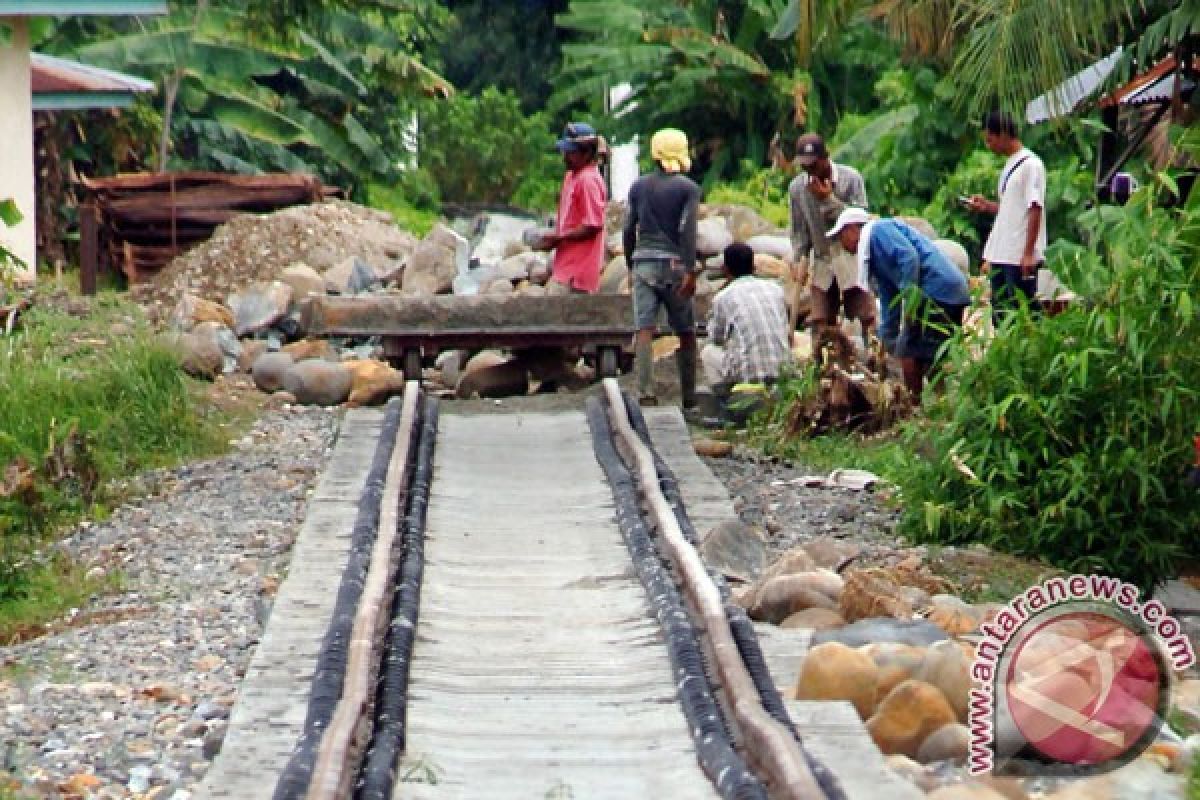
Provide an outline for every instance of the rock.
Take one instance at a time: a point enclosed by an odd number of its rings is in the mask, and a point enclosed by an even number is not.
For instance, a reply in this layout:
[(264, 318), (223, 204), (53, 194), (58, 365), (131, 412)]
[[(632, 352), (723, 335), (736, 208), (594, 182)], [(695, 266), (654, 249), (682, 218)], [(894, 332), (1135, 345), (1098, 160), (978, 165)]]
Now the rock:
[(928, 768), (909, 757), (899, 754), (885, 755), (885, 762), (888, 768), (902, 778), (920, 789), (925, 793), (937, 787), (938, 781)]
[(1006, 800), (1005, 796), (999, 793), (985, 785), (978, 783), (939, 787), (927, 795), (927, 800)]
[(699, 437), (692, 440), (693, 449), (698, 455), (706, 457), (716, 458), (729, 456), (733, 451), (733, 443), (731, 442), (713, 439), (705, 437)]
[(250, 373), (254, 364), (260, 356), (267, 352), (268, 344), (265, 340), (248, 339), (242, 341), (242, 352), (238, 362), (238, 371), (245, 373)]
[(699, 256), (708, 256), (721, 254), (728, 245), (733, 243), (734, 238), (723, 218), (714, 216), (701, 219), (697, 222), (696, 251)]
[(503, 295), (510, 295), (514, 292), (514, 287), (511, 281), (503, 278), (490, 281), (481, 291), (482, 294)]
[(476, 396), (487, 398), (503, 397), (527, 394), (529, 389), (528, 373), (524, 366), (516, 361), (505, 360), (500, 363), (489, 366), (473, 368), (470, 362), (456, 388), (457, 397), (465, 399)]
[(809, 608), (794, 613), (787, 617), (779, 626), (785, 629), (797, 629), (826, 630), (844, 625), (845, 621), (837, 612), (830, 609), (820, 608)]
[(171, 313), (169, 324), (171, 328), (182, 331), (190, 331), (198, 324), (204, 322), (215, 322), (227, 328), (234, 328), (235, 324), (233, 312), (222, 304), (207, 300), (188, 293), (184, 295)]
[(938, 236), (936, 231), (932, 224), (923, 218), (911, 216), (899, 216), (895, 218), (907, 224), (919, 233), (931, 240), (937, 240)]
[(875, 618), (855, 621), (838, 630), (821, 632), (814, 636), (814, 642), (837, 641), (853, 647), (882, 642), (894, 642), (922, 647), (947, 638), (945, 632), (925, 620), (901, 620), (889, 618)]
[(374, 360), (355, 360), (342, 363), (352, 373), (352, 387), (347, 403), (349, 407), (357, 407), (381, 404), (391, 397), (403, 394), (406, 383), (404, 373), (384, 363)]
[(752, 581), (760, 576), (766, 565), (767, 555), (765, 537), (760, 530), (746, 525), (735, 517), (717, 525), (704, 536), (700, 548), (700, 553), (705, 563), (725, 575), (735, 577), (745, 581)]
[(1140, 758), (1112, 772), (1097, 777), (1074, 781), (1058, 791), (1044, 796), (1044, 800), (1176, 800), (1185, 796), (1186, 776), (1166, 773), (1150, 759)]
[(281, 351), (291, 356), (295, 362), (299, 362), (311, 359), (321, 359), (329, 361), (338, 361), (338, 354), (327, 339), (304, 339), (282, 346)]
[(278, 280), (292, 288), (292, 302), (294, 306), (309, 296), (323, 296), (326, 292), (326, 279), (312, 267), (303, 263), (295, 263), (281, 270)]
[(729, 204), (703, 204), (701, 212), (701, 216), (719, 215), (725, 218), (727, 227), (736, 241), (748, 241), (759, 235), (779, 235), (779, 229), (764, 218), (754, 210), (746, 206)]
[(441, 372), (443, 386), (452, 389), (456, 387), (462, 374), (463, 365), (467, 358), (469, 351), (461, 350), (442, 351), (435, 360), (435, 367)]
[(848, 542), (828, 537), (820, 537), (804, 543), (803, 548), (810, 556), (816, 566), (829, 569), (835, 569), (843, 563), (860, 555), (862, 551), (861, 546)]
[(782, 261), (790, 261), (793, 257), (791, 237), (783, 235), (760, 234), (751, 237), (744, 242), (758, 255), (766, 255)]
[(957, 764), (964, 764), (969, 751), (970, 740), (968, 728), (964, 724), (955, 723), (942, 726), (929, 735), (917, 750), (917, 760), (924, 764), (945, 761), (951, 761)]
[(978, 614), (968, 606), (966, 609), (957, 609), (944, 605), (934, 605), (927, 616), (928, 620), (952, 636), (958, 636), (972, 633), (978, 628), (980, 620)]
[(966, 722), (968, 712), (969, 694), (972, 683), (970, 675), (971, 662), (958, 643), (950, 639), (934, 643), (927, 648), (924, 661), (914, 677), (938, 688), (954, 710), (959, 721)]
[(831, 642), (811, 648), (803, 660), (795, 691), (796, 700), (844, 700), (850, 702), (862, 718), (866, 719), (874, 708), (877, 676), (877, 669), (874, 662), (866, 655), (843, 645)]
[(816, 569), (816, 564), (804, 547), (796, 547), (784, 553), (769, 566), (763, 576), (764, 581), (777, 576), (805, 572), (810, 572)]
[(240, 291), (231, 294), (227, 299), (227, 304), (232, 311), (235, 319), (234, 331), (240, 338), (269, 328), (287, 314), (292, 298), (292, 287), (278, 281), (268, 283), (264, 282), (254, 283)]
[(868, 570), (850, 570), (844, 575), (846, 583), (839, 602), (839, 610), (848, 621), (879, 617), (893, 617), (899, 619), (907, 619), (913, 617), (913, 608), (902, 596), (899, 584), (895, 583), (883, 570), (870, 569)]
[(494, 276), (513, 282), (524, 280), (529, 278), (535, 265), (545, 261), (539, 253), (525, 252), (503, 259), (495, 268)]
[(293, 365), (283, 376), (283, 388), (295, 396), (298, 403), (305, 405), (333, 406), (345, 402), (350, 394), (352, 383), (351, 373), (343, 365), (318, 359), (310, 359)]
[(877, 701), (881, 702), (884, 697), (899, 684), (915, 677), (925, 660), (926, 652), (924, 648), (892, 642), (872, 643), (860, 648), (874, 660), (879, 669), (879, 679), (877, 689)]
[(883, 700), (867, 722), (867, 729), (878, 747), (886, 754), (898, 753), (916, 758), (918, 748), (932, 732), (943, 726), (955, 722), (955, 713), (939, 690), (935, 687), (917, 680), (907, 680), (895, 687)]
[(810, 575), (803, 574), (777, 576), (763, 582), (754, 596), (753, 604), (748, 613), (751, 619), (778, 624), (794, 613), (809, 608), (823, 608), (831, 610), (835, 609), (835, 601), (818, 589)]
[(970, 259), (966, 250), (961, 244), (956, 241), (948, 239), (936, 239), (933, 244), (966, 276), (970, 276)]
[(624, 255), (611, 258), (603, 268), (600, 279), (599, 294), (614, 294), (619, 293), (620, 284), (629, 272)]
[(756, 254), (754, 258), (754, 271), (757, 276), (764, 278), (783, 279), (787, 277), (790, 273), (788, 265), (782, 259), (766, 254)]
[(550, 278), (551, 272), (551, 265), (542, 259), (531, 266), (529, 273), (529, 281), (536, 286), (544, 286)]
[(206, 321), (196, 324), (191, 333), (196, 336), (206, 339), (213, 343), (222, 352), (222, 365), (219, 372), (230, 373), (235, 371), (242, 352), (242, 346), (240, 341), (232, 331), (222, 323), (213, 321)]
[(456, 275), (460, 272), (459, 261), (465, 271), (469, 244), (465, 238), (442, 225), (437, 225), (415, 249), (410, 256), (403, 276), (402, 287), (405, 292), (415, 292), (423, 294), (436, 294), (450, 292)]
[(324, 291), (331, 293), (344, 295), (355, 294), (368, 291), (373, 287), (383, 284), (380, 276), (364, 259), (357, 257), (351, 257), (342, 260), (324, 272), (322, 276)]
[(290, 354), (280, 352), (265, 353), (256, 360), (252, 368), (251, 373), (256, 386), (261, 391), (270, 393), (283, 389), (285, 375), (296, 364), (295, 360)]
[(194, 331), (167, 337), (170, 346), (180, 354), (180, 365), (184, 372), (194, 377), (210, 380), (222, 373), (225, 361), (224, 354), (215, 337)]

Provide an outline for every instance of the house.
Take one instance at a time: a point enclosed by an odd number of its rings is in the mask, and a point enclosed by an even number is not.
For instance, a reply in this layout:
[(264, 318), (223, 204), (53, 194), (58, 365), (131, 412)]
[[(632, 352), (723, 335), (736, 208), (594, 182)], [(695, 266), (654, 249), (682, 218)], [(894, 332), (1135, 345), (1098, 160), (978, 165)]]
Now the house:
[[(27, 21), (32, 17), (88, 15), (146, 15), (167, 13), (167, 0), (0, 0), (0, 198), (11, 197), (26, 218), (14, 228), (0, 228), (0, 240), (27, 265), (20, 278), (31, 283), (36, 259), (34, 142), (33, 129), (35, 59), (31, 53)], [(40, 107), (45, 109), (90, 107), (121, 104), (130, 92), (144, 90), (145, 86), (134, 79), (56, 59), (39, 58)]]

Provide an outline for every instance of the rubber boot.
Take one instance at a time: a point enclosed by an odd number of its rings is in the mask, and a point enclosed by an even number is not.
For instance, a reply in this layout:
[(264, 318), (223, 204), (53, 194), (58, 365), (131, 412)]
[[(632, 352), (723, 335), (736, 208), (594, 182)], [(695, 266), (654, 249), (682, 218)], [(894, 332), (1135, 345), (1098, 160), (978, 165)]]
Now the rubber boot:
[(696, 388), (697, 352), (694, 342), (689, 348), (682, 345), (676, 352), (676, 364), (679, 372), (681, 393), (681, 404), (684, 410), (694, 409), (697, 405)]
[(653, 348), (651, 343), (643, 343), (639, 341), (635, 346), (635, 369), (639, 401), (645, 404), (655, 404), (657, 400), (654, 382)]

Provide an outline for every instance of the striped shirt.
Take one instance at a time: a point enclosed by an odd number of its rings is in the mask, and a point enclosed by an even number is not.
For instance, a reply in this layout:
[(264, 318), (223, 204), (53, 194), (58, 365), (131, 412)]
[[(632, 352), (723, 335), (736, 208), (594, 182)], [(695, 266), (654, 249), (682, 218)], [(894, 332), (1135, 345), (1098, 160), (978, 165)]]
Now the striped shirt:
[(713, 344), (724, 346), (723, 375), (731, 382), (759, 382), (776, 379), (782, 366), (792, 358), (788, 342), (788, 317), (783, 289), (777, 282), (750, 276), (742, 276), (735, 279), (714, 298), (708, 325), (708, 335)]

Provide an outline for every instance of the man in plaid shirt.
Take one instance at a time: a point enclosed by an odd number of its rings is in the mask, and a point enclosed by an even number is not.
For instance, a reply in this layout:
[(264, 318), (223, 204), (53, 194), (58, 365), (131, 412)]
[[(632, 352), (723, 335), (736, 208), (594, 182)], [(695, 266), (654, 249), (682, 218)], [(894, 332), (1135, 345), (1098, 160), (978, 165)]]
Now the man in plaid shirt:
[(724, 269), (730, 282), (714, 298), (707, 329), (709, 342), (702, 351), (702, 360), (708, 381), (715, 394), (721, 395), (738, 383), (771, 383), (777, 378), (782, 367), (791, 360), (789, 321), (783, 289), (777, 282), (754, 277), (754, 254), (750, 247), (742, 243), (734, 243), (724, 250)]

